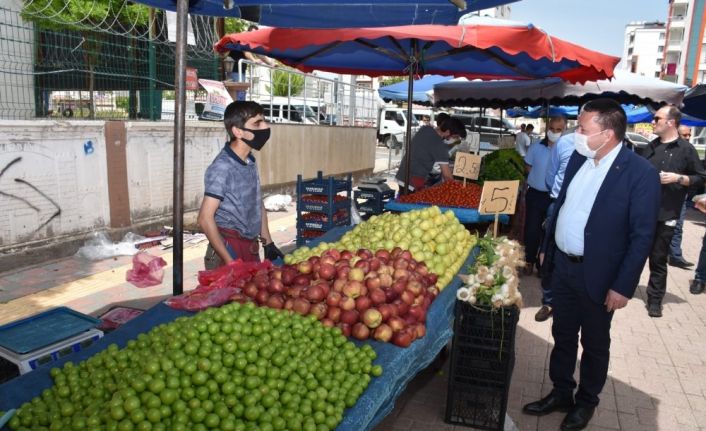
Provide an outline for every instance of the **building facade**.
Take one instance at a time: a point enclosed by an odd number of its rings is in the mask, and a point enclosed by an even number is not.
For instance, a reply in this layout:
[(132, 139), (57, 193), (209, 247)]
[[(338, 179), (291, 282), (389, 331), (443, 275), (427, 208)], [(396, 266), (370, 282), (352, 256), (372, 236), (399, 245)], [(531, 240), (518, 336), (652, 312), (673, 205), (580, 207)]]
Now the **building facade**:
[(666, 28), (666, 45), (664, 52), (661, 78), (669, 81), (691, 86), (701, 83), (706, 83), (706, 36), (705, 32), (706, 20), (706, 0), (671, 0), (669, 4), (669, 10)]
[(662, 64), (664, 60), (664, 56), (666, 33), (666, 27), (664, 23), (660, 22), (633, 22), (625, 26), (625, 31), (624, 46), (622, 58), (619, 68), (645, 76), (654, 77), (659, 78), (662, 70)]

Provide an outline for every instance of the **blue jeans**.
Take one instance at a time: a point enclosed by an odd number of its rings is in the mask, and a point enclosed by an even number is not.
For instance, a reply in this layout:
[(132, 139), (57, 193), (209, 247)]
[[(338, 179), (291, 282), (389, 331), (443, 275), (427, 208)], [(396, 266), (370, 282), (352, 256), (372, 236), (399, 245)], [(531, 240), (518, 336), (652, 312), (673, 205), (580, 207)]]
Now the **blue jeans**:
[(670, 259), (680, 260), (684, 260), (682, 253), (682, 248), (681, 246), (683, 230), (683, 224), (686, 212), (687, 205), (685, 200), (682, 206), (679, 218), (676, 225), (674, 229), (674, 233), (670, 244), (669, 255)]
[(703, 241), (697, 265), (695, 272), (695, 280), (703, 282), (706, 282), (706, 235), (704, 235)]

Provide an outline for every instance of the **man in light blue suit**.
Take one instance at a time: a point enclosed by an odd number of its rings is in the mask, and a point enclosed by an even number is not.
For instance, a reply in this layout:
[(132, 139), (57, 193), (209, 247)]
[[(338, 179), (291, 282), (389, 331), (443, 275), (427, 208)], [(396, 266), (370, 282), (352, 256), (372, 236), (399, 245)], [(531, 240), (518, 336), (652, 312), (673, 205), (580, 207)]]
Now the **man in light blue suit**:
[[(609, 99), (596, 99), (583, 106), (574, 138), (576, 151), (569, 160), (561, 190), (548, 226), (544, 246), (546, 270), (550, 272), (554, 308), (552, 332), (555, 343), (550, 360), (550, 374), (554, 387), (552, 392), (543, 399), (526, 405), (523, 410), (526, 414), (543, 415), (556, 411), (569, 411), (561, 425), (561, 430), (580, 430), (587, 426), (599, 402), (598, 397), (606, 381), (610, 352), (610, 327), (614, 311), (624, 307), (633, 295), (652, 245), (660, 203), (660, 180), (656, 168), (622, 144), (626, 129), (626, 115), (618, 103)], [(580, 382), (574, 398), (576, 383), (574, 376), (580, 331), (583, 350), (581, 359)]]

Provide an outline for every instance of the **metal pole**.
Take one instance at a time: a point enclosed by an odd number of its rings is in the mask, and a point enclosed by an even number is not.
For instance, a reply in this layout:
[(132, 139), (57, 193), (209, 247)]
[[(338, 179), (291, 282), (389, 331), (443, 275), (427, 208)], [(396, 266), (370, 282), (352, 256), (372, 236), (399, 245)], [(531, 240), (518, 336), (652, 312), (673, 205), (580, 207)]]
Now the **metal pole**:
[(177, 0), (177, 29), (175, 61), (175, 112), (174, 135), (173, 208), (173, 295), (179, 295), (183, 293), (183, 207), (184, 185), (184, 159), (185, 137), (185, 103), (186, 55), (188, 12), (188, 0)]
[[(412, 154), (411, 147), (411, 135), (412, 115), (413, 87), (414, 68), (411, 60), (409, 66), (408, 80), (407, 111), (405, 143), (406, 169), (405, 176), (403, 194), (407, 194), (409, 191), (410, 173), (411, 159)], [(413, 53), (410, 55), (416, 55), (416, 41), (412, 39), (412, 47)]]
[(155, 121), (157, 118), (157, 108), (155, 98), (157, 93), (156, 88), (157, 73), (156, 60), (156, 47), (154, 42), (157, 36), (156, 25), (156, 12), (154, 8), (149, 8), (149, 41), (148, 45), (149, 53), (148, 57), (149, 61), (149, 98), (148, 105), (149, 117), (151, 121)]

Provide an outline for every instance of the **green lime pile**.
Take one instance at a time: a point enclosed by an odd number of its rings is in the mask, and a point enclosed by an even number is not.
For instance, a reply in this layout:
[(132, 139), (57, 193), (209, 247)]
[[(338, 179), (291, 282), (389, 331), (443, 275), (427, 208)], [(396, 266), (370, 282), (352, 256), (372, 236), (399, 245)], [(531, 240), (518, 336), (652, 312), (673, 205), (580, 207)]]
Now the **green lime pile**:
[(284, 311), (234, 303), (158, 326), (130, 341), (124, 350), (113, 345), (77, 365), (66, 363), (64, 367), (51, 369), (54, 385), (20, 408), (9, 424), (13, 430), (208, 430), (333, 430), (343, 418), (344, 409), (354, 405), (371, 380), (382, 373), (381, 366), (371, 364), (377, 355), (369, 345), (359, 348), (345, 338), (337, 328), (326, 328), (312, 316), (304, 317)]

